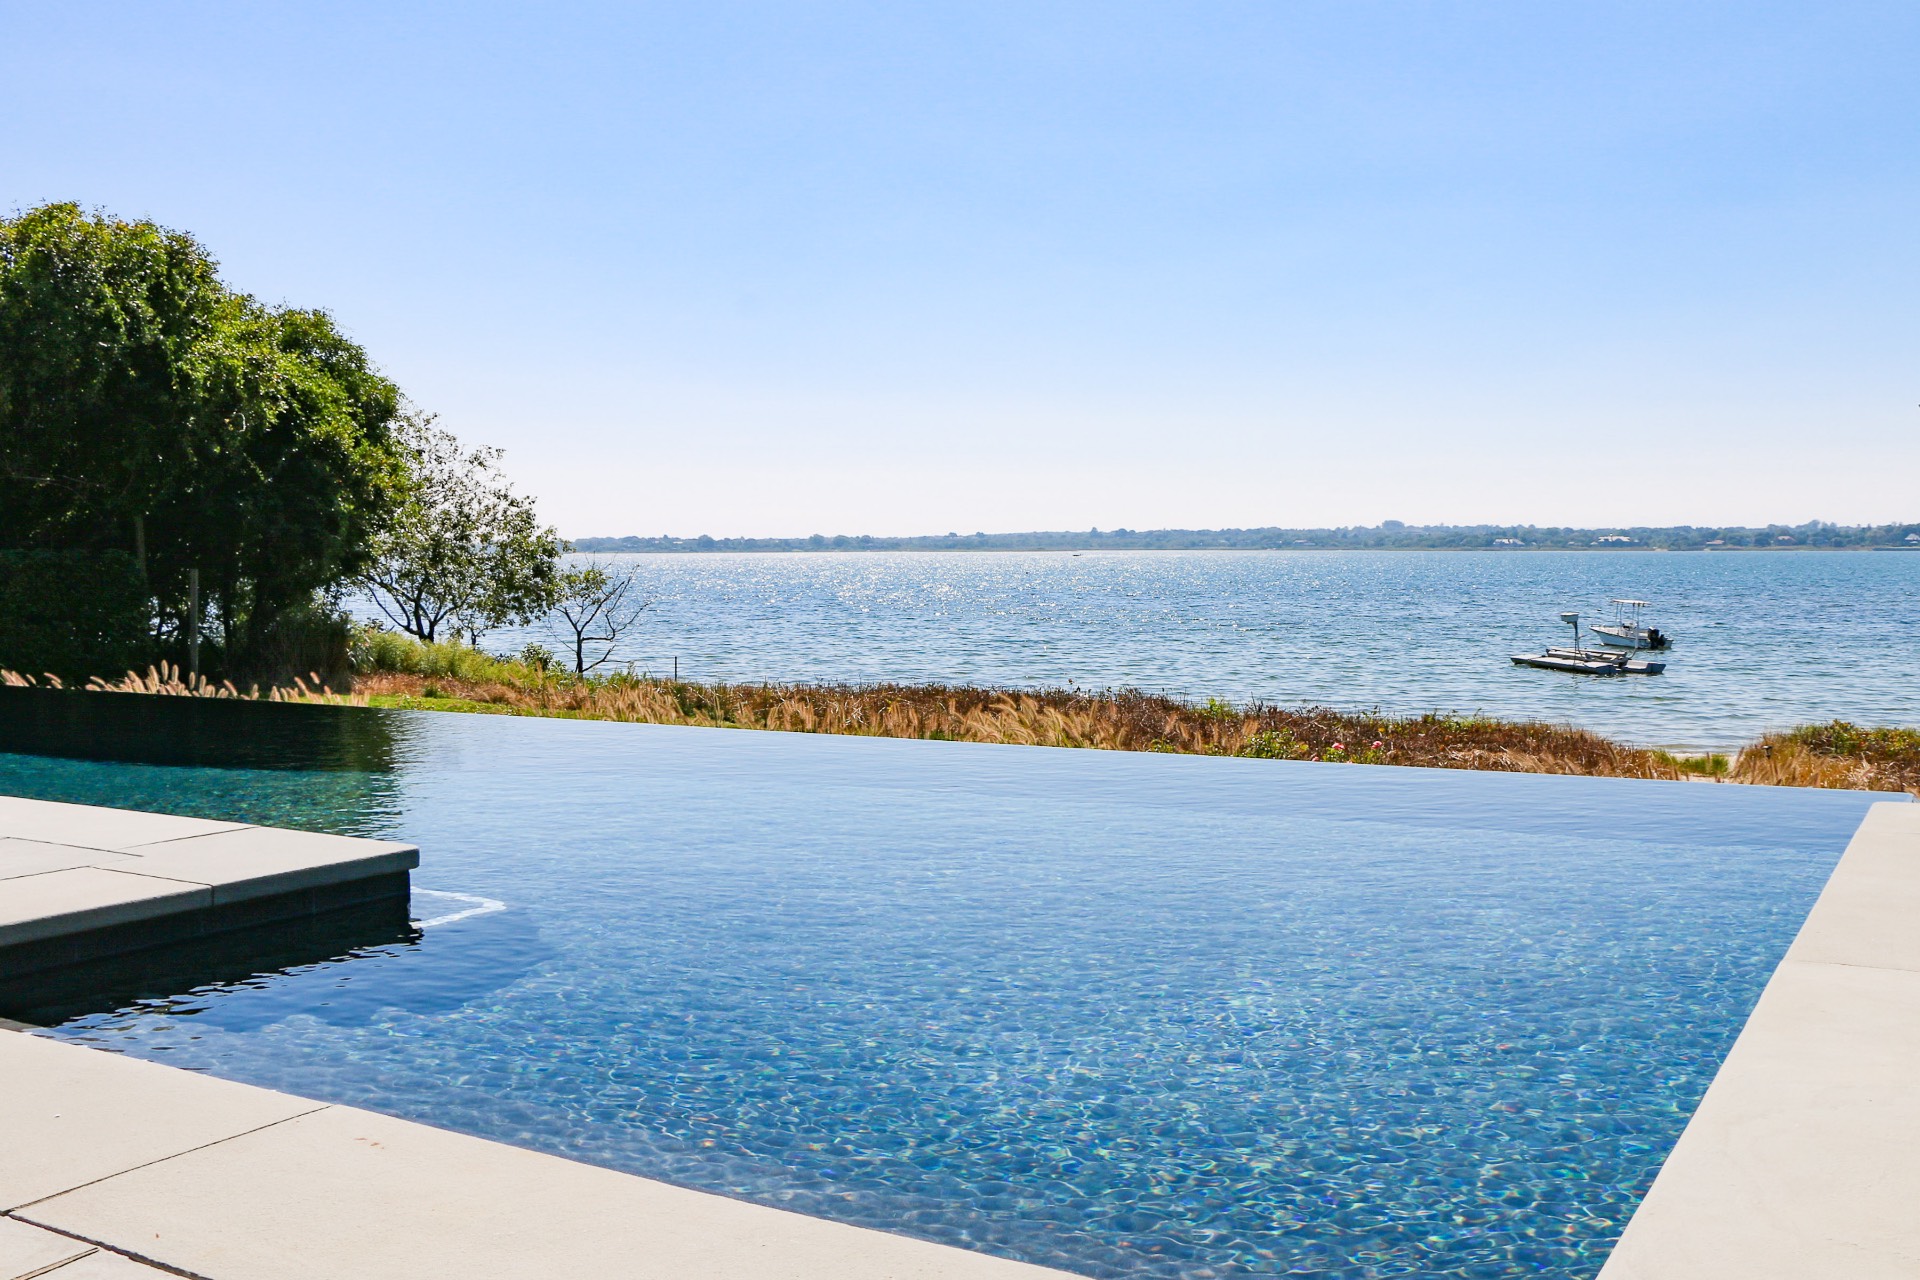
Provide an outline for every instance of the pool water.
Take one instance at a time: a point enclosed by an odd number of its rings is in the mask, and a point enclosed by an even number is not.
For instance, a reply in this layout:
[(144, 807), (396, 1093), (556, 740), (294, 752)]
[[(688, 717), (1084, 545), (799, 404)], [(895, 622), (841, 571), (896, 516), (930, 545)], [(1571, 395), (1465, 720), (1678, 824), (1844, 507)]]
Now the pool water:
[(1592, 1276), (1645, 1191), (1873, 795), (1237, 760), (415, 713), (341, 711), (383, 742), (367, 766), (221, 768), (0, 754), (0, 792), (403, 838), (422, 847), (413, 914), (425, 927), (315, 963), (65, 1008), (48, 1034), (832, 1218), (1101, 1276)]

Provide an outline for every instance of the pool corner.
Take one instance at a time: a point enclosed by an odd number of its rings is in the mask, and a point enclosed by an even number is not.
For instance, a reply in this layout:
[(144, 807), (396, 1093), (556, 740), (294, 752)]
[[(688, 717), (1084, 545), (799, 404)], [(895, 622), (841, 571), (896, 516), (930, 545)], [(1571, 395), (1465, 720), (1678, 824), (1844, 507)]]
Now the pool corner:
[(1903, 1280), (1920, 1274), (1920, 1066), (1920, 805), (1884, 801), (1872, 806), (1713, 1082), (1602, 1271), (1601, 1280), (1808, 1280), (1812, 1277)]

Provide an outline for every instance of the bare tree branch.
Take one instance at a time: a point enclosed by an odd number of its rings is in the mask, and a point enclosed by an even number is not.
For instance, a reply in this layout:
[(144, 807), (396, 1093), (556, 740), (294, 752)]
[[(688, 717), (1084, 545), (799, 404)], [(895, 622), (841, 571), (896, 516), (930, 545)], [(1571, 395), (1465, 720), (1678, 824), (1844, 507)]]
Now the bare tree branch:
[[(575, 673), (582, 676), (613, 659), (622, 638), (636, 625), (641, 614), (653, 607), (656, 597), (640, 597), (636, 573), (632, 566), (613, 567), (595, 562), (563, 573), (560, 583), (561, 597), (555, 611), (571, 635)], [(590, 646), (601, 646), (590, 662), (588, 657)]]

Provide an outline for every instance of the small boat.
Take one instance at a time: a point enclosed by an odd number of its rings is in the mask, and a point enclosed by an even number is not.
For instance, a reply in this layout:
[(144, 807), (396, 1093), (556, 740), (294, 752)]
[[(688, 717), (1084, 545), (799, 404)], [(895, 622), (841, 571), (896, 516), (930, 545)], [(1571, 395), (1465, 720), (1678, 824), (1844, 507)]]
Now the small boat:
[(1513, 655), (1511, 660), (1515, 665), (1580, 674), (1602, 676), (1625, 675), (1658, 675), (1664, 671), (1666, 663), (1632, 657), (1634, 650), (1609, 648), (1591, 649), (1579, 646), (1579, 616), (1577, 612), (1563, 612), (1559, 618), (1573, 629), (1575, 644), (1571, 647), (1548, 646), (1542, 653)]
[(1657, 628), (1642, 625), (1642, 615), (1650, 602), (1634, 599), (1613, 599), (1608, 602), (1620, 611), (1619, 621), (1608, 624), (1591, 624), (1588, 629), (1600, 638), (1600, 642), (1606, 646), (1638, 650), (1662, 651), (1671, 647), (1672, 639)]
[(1597, 650), (1576, 648), (1550, 647), (1542, 653), (1535, 655), (1515, 655), (1510, 659), (1514, 664), (1536, 668), (1600, 676), (1623, 675), (1657, 675), (1663, 673), (1666, 663), (1659, 661), (1632, 658), (1629, 651), (1601, 649)]

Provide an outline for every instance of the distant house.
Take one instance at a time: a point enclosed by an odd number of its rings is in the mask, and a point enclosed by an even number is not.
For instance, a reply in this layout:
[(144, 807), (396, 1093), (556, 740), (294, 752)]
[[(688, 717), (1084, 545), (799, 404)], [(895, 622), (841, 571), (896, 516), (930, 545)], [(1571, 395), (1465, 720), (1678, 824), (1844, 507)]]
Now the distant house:
[(1636, 540), (1630, 536), (1622, 535), (1604, 535), (1594, 540), (1593, 545), (1610, 545), (1633, 544)]
[(1920, 533), (1909, 533), (1904, 539), (1905, 543), (1920, 544)]
[(1775, 536), (1774, 542), (1782, 544), (1790, 544), (1796, 540), (1792, 537), (1784, 534)]
[(1708, 547), (1726, 546), (1725, 539), (1714, 539), (1703, 544)]
[(1521, 539), (1513, 538), (1497, 538), (1493, 540), (1492, 545), (1498, 547), (1518, 547), (1526, 545)]

